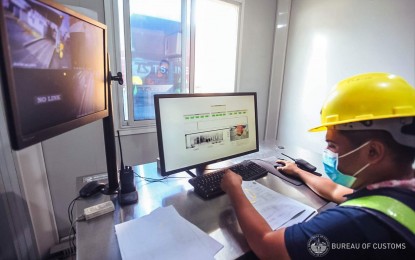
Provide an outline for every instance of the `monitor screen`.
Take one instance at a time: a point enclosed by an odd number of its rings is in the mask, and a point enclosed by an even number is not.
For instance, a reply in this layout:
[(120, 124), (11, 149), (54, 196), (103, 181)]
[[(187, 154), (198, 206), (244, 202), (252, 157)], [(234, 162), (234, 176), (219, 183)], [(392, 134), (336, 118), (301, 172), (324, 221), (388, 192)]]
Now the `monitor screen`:
[(20, 1), (3, 0), (0, 12), (1, 54), (0, 60), (3, 90), (12, 146), (16, 149), (20, 149), (99, 119), (108, 116), (108, 102), (106, 80), (107, 73), (106, 26), (51, 1), (18, 0)]
[(166, 175), (207, 165), (258, 151), (257, 112), (256, 93), (215, 93), (213, 94), (160, 94), (154, 96), (155, 104), (157, 132), (161, 174)]

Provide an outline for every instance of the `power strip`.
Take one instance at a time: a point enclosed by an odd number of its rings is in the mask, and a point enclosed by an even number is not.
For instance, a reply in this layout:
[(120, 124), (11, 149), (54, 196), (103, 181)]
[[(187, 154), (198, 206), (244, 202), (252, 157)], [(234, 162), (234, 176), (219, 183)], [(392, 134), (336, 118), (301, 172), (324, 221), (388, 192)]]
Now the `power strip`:
[(105, 214), (111, 212), (115, 210), (114, 205), (112, 201), (106, 201), (108, 202), (101, 203), (94, 206), (89, 207), (84, 209), (84, 215), (86, 220), (89, 220)]

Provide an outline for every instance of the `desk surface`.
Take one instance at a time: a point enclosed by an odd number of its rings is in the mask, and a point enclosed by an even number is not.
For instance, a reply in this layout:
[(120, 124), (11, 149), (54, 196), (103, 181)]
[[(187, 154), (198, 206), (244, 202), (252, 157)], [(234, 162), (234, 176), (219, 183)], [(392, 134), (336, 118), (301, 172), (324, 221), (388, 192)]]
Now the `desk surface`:
[[(77, 216), (84, 208), (110, 200), (114, 202), (115, 210), (112, 214), (108, 214), (89, 221), (77, 223), (77, 259), (121, 259), (114, 225), (149, 214), (156, 208), (173, 205), (179, 214), (224, 245), (224, 248), (215, 255), (215, 259), (235, 259), (250, 251), (249, 247), (242, 233), (227, 195), (204, 201), (193, 192), (193, 187), (188, 183), (189, 175), (183, 172), (171, 176), (161, 181), (155, 182), (149, 182), (139, 177), (135, 178), (136, 186), (139, 196), (139, 200), (137, 204), (120, 207), (116, 195), (111, 196), (99, 195), (77, 202)], [(297, 200), (318, 210), (326, 206), (327, 202), (318, 196), (305, 185), (294, 185), (270, 173), (266, 177), (256, 180), (266, 186), (280, 193)], [(264, 159), (273, 156), (280, 158), (287, 158), (279, 154), (282, 152), (295, 158), (305, 159), (317, 167), (317, 171), (322, 173), (321, 157), (317, 154), (298, 148), (279, 147), (276, 141), (261, 142), (259, 152), (230, 160), (235, 163), (248, 159)], [(156, 162), (133, 167), (134, 172), (142, 177), (159, 179), (163, 177), (157, 171)], [(269, 163), (259, 160), (257, 162), (276, 174), (275, 170)], [(83, 186), (84, 178), (78, 178), (77, 183), (78, 190)]]

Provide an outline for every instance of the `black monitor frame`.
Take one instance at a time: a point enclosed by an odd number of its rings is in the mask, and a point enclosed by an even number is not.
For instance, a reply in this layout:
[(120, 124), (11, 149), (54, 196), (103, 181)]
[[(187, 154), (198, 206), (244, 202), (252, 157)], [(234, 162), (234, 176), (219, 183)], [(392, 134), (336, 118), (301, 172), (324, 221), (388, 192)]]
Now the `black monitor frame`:
[[(117, 77), (112, 77), (109, 68), (109, 56), (107, 50), (107, 26), (86, 16), (78, 13), (62, 5), (49, 0), (39, 0), (26, 2), (30, 7), (29, 2), (39, 8), (40, 12), (52, 12), (56, 10), (74, 17), (82, 21), (102, 30), (102, 41), (103, 45), (102, 62), (102, 71), (103, 76), (102, 80), (103, 102), (103, 109), (87, 114), (82, 115), (72, 120), (46, 127), (29, 135), (22, 133), (21, 116), (18, 107), (17, 91), (9, 46), (9, 40), (5, 21), (6, 17), (2, 6), (0, 6), (0, 34), (1, 38), (0, 47), (0, 70), (1, 82), (5, 104), (5, 112), (7, 120), (11, 145), (14, 150), (19, 150), (56, 136), (79, 127), (93, 122), (102, 119), (103, 123), (105, 149), (107, 168), (108, 183), (104, 192), (106, 194), (113, 194), (117, 192), (119, 186), (118, 177), (116, 149), (112, 110), (111, 81), (116, 79), (122, 86), (122, 76), (119, 72)], [(56, 15), (52, 19), (60, 19)]]
[[(234, 158), (248, 154), (254, 153), (259, 151), (258, 124), (257, 99), (257, 92), (235, 92), (233, 93), (211, 93), (189, 94), (158, 94), (154, 95), (154, 99), (156, 120), (157, 135), (159, 156), (160, 162), (160, 172), (162, 176), (167, 176), (176, 173), (186, 171), (193, 176), (195, 175), (188, 171), (195, 168), (197, 174), (203, 174), (203, 170), (207, 165), (222, 162)], [(203, 97), (228, 96), (245, 96), (247, 95), (254, 96), (255, 112), (255, 124), (256, 134), (255, 139), (256, 145), (255, 149), (240, 153), (229, 156), (224, 157), (213, 160), (209, 160), (205, 162), (188, 166), (176, 169), (170, 171), (166, 171), (165, 158), (163, 140), (163, 134), (161, 125), (160, 108), (160, 99), (173, 98)]]
[[(15, 150), (19, 150), (84, 125), (109, 116), (108, 89), (107, 80), (103, 79), (105, 96), (105, 104), (103, 109), (65, 122), (61, 122), (54, 125), (48, 126), (30, 133), (24, 133), (22, 125), (22, 115), (19, 109), (18, 94), (9, 46), (8, 37), (5, 20), (6, 18), (1, 5), (0, 12), (0, 35), (2, 40), (0, 44), (0, 66), (2, 77), (1, 77), (3, 88), (5, 104), (5, 108), (12, 147)], [(103, 60), (103, 72), (106, 79), (108, 70), (107, 47), (107, 29), (106, 25), (100, 23), (90, 18), (75, 12), (64, 6), (48, 0), (38, 0), (39, 3), (47, 5), (50, 9), (54, 9), (67, 14), (93, 26), (102, 30), (103, 44), (104, 44), (102, 56)]]

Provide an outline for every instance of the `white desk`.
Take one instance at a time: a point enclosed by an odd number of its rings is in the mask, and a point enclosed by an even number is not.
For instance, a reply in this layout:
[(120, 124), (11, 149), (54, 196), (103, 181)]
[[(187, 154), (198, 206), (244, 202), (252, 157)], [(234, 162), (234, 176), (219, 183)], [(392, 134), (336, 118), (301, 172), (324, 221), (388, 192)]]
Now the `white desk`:
[[(171, 176), (184, 178), (169, 178), (160, 182), (149, 183), (136, 177), (136, 187), (139, 194), (139, 203), (121, 207), (116, 196), (99, 195), (77, 202), (78, 215), (85, 208), (111, 199), (114, 203), (116, 208), (115, 212), (99, 217), (88, 222), (77, 222), (77, 259), (99, 260), (108, 259), (121, 259), (115, 231), (114, 225), (149, 214), (156, 208), (171, 205), (175, 207), (179, 214), (224, 245), (223, 249), (215, 255), (215, 259), (224, 259), (249, 258), (253, 256), (241, 230), (227, 195), (223, 195), (207, 201), (203, 200), (193, 192), (193, 187), (188, 183), (189, 175), (183, 172)], [(296, 186), (270, 173), (266, 176), (256, 181), (280, 193), (310, 206), (319, 211), (329, 204), (325, 200), (319, 197), (305, 185)], [(274, 141), (261, 142), (259, 152), (230, 160), (235, 163), (248, 159), (261, 159), (273, 156), (285, 158), (278, 153), (282, 152), (295, 158), (305, 159), (316, 166), (318, 172), (322, 173), (321, 157), (317, 154), (312, 153), (300, 148), (288, 148), (278, 149), (278, 144)], [(156, 162), (133, 167), (134, 171), (140, 175), (151, 178), (159, 178), (163, 177), (157, 171)], [(272, 166), (264, 162), (258, 161), (261, 165), (268, 168), (270, 172), (277, 172)], [(78, 189), (84, 185), (79, 177), (77, 184)]]

